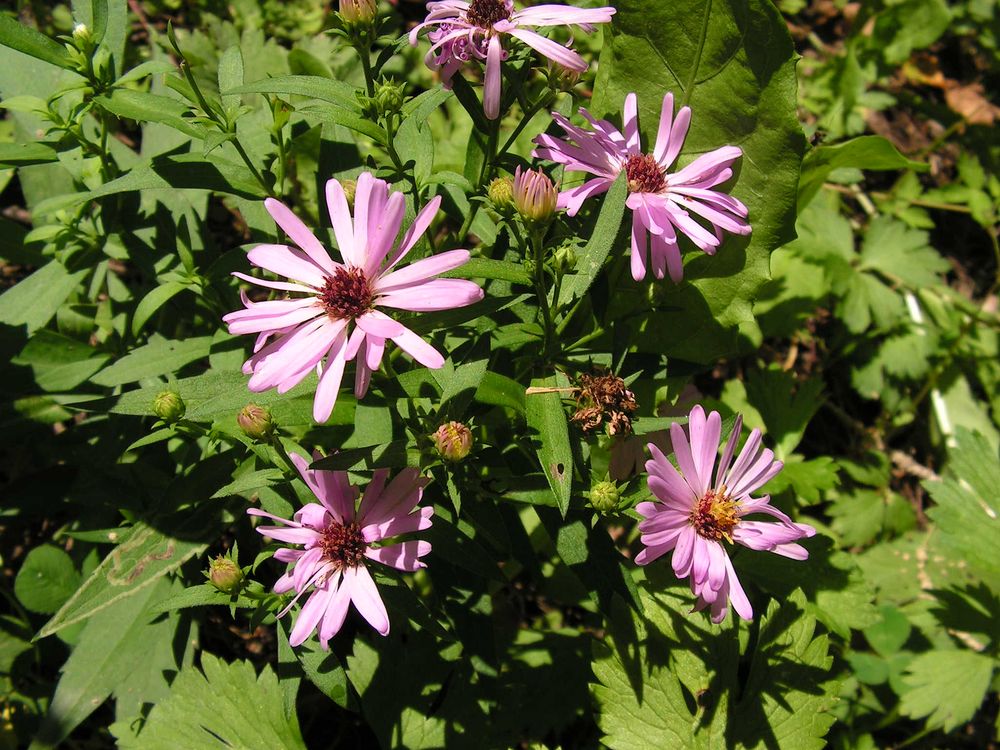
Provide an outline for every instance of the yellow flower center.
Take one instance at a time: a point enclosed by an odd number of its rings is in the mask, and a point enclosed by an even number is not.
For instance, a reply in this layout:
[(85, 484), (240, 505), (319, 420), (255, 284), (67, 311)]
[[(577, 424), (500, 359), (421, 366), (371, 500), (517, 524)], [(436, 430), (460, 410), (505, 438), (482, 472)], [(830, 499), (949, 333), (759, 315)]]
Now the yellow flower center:
[(740, 520), (738, 514), (739, 502), (732, 499), (728, 494), (728, 489), (724, 485), (717, 490), (710, 490), (700, 499), (692, 510), (690, 517), (690, 523), (701, 537), (714, 541), (720, 541), (724, 539), (732, 543), (731, 531), (738, 525)]

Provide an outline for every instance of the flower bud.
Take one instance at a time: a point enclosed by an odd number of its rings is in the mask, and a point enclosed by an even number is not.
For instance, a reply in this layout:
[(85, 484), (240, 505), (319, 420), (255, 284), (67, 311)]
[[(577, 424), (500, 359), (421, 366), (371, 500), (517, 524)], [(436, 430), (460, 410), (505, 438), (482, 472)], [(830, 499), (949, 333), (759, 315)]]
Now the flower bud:
[(514, 207), (513, 186), (513, 180), (509, 177), (499, 177), (492, 180), (488, 187), (487, 194), (490, 201), (497, 210), (503, 213)]
[(224, 593), (229, 594), (236, 594), (242, 586), (244, 581), (244, 575), (237, 562), (228, 556), (219, 555), (209, 561), (209, 569), (206, 573), (208, 580), (215, 588)]
[(376, 0), (340, 0), (339, 7), (339, 12), (341, 17), (346, 24), (356, 25), (369, 24), (374, 20), (377, 12)]
[(513, 185), (513, 196), (514, 204), (518, 212), (527, 222), (542, 223), (549, 221), (556, 211), (558, 192), (550, 179), (541, 169), (522, 171), (519, 166), (515, 173)]
[(432, 437), (437, 451), (444, 460), (452, 462), (460, 461), (468, 456), (472, 448), (473, 440), (471, 432), (467, 426), (460, 422), (450, 421), (440, 426)]
[(372, 100), (377, 116), (381, 117), (400, 112), (405, 99), (403, 84), (387, 78), (375, 83)]
[(590, 503), (593, 508), (603, 513), (608, 513), (614, 511), (617, 507), (620, 500), (620, 493), (616, 485), (613, 482), (605, 481), (593, 485), (590, 492)]
[(570, 272), (576, 267), (577, 257), (575, 250), (571, 245), (563, 245), (556, 249), (552, 257), (552, 263), (553, 267), (558, 273), (563, 274)]
[(179, 421), (184, 415), (186, 410), (186, 406), (179, 394), (171, 390), (164, 390), (155, 397), (152, 405), (153, 413), (162, 420), (168, 423), (173, 423)]
[(250, 402), (237, 414), (237, 422), (242, 431), (247, 437), (258, 441), (267, 442), (273, 434), (275, 427), (270, 411), (266, 408)]
[(82, 23), (76, 23), (73, 28), (72, 33), (73, 40), (74, 40), (79, 48), (83, 49), (90, 45), (92, 38), (92, 34), (88, 27)]

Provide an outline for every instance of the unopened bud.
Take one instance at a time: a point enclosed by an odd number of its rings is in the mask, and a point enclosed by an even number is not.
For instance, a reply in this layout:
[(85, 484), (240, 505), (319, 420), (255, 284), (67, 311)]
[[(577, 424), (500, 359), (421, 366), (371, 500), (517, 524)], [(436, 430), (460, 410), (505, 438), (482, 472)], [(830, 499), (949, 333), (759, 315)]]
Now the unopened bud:
[(355, 25), (371, 23), (375, 18), (377, 9), (375, 0), (340, 0), (340, 15), (345, 23)]
[(620, 500), (620, 493), (616, 485), (612, 482), (605, 481), (592, 486), (590, 493), (590, 502), (592, 507), (603, 513), (608, 513), (614, 511), (617, 507)]
[(558, 194), (554, 184), (541, 169), (522, 171), (519, 166), (515, 173), (513, 185), (513, 196), (514, 204), (519, 214), (527, 221), (535, 223), (544, 223), (551, 219), (556, 210)]
[(92, 33), (86, 25), (82, 23), (76, 23), (73, 28), (72, 32), (72, 36), (77, 45), (83, 48), (90, 44), (92, 40)]
[(445, 461), (457, 462), (467, 457), (471, 451), (473, 440), (471, 432), (467, 426), (460, 422), (450, 421), (440, 426), (432, 436), (438, 453)]
[(233, 594), (239, 591), (243, 584), (244, 578), (243, 572), (236, 561), (227, 556), (219, 555), (209, 561), (209, 570), (205, 573), (209, 581), (219, 591), (228, 594)]
[(250, 402), (237, 414), (237, 423), (245, 435), (254, 440), (266, 442), (270, 439), (275, 429), (275, 425), (270, 412), (267, 408)]
[(400, 111), (405, 100), (404, 89), (404, 84), (395, 82), (395, 80), (387, 78), (379, 81), (375, 85), (372, 99), (376, 113), (380, 118)]
[(167, 423), (173, 423), (179, 421), (184, 415), (186, 410), (186, 406), (179, 394), (174, 391), (166, 390), (158, 394), (154, 399), (152, 407), (155, 415)]
[(488, 187), (487, 194), (490, 201), (498, 211), (503, 212), (514, 207), (513, 180), (509, 177), (499, 177), (492, 180)]
[(556, 249), (552, 257), (552, 264), (554, 268), (558, 273), (563, 274), (570, 272), (576, 267), (577, 257), (575, 250), (571, 245), (563, 245)]

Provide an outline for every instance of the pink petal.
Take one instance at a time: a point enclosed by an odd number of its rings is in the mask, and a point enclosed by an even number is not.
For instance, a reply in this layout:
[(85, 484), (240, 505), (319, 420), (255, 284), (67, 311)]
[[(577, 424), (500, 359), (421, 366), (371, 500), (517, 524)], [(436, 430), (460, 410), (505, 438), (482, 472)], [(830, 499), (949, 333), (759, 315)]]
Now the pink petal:
[(438, 279), (423, 282), (418, 285), (388, 293), (378, 299), (379, 306), (394, 308), (417, 312), (447, 310), (472, 304), (483, 299), (485, 293), (478, 285), (471, 281), (456, 279)]
[(718, 450), (721, 427), (721, 418), (718, 412), (713, 411), (706, 420), (705, 413), (701, 406), (695, 406), (690, 414), (688, 424), (692, 457), (697, 475), (704, 486), (702, 494), (707, 490), (711, 481), (716, 455)]
[(403, 325), (377, 310), (371, 310), (355, 320), (357, 326), (367, 334), (384, 339), (393, 337), (399, 335), (406, 329)]
[(635, 155), (641, 153), (640, 139), (638, 125), (637, 98), (634, 93), (630, 93), (625, 97), (623, 112), (623, 117), (624, 133), (629, 154)]
[(321, 619), (331, 598), (333, 592), (327, 589), (316, 589), (309, 598), (300, 611), (298, 617), (289, 637), (289, 646), (297, 647), (307, 640)]
[(327, 355), (326, 365), (320, 376), (313, 404), (313, 419), (320, 424), (326, 422), (330, 417), (334, 408), (344, 372), (346, 363), (344, 356), (347, 335), (345, 326), (331, 346)]
[(334, 264), (326, 250), (316, 237), (296, 215), (284, 204), (272, 198), (266, 198), (264, 202), (265, 208), (274, 220), (284, 231), (309, 257), (315, 264), (328, 273), (332, 274), (334, 270)]
[(351, 265), (357, 265), (356, 258), (361, 249), (356, 250), (355, 246), (353, 226), (349, 204), (340, 182), (334, 178), (327, 181), (325, 190), (328, 209), (338, 246), (344, 260)]
[(317, 289), (323, 288), (327, 275), (324, 270), (310, 259), (303, 251), (282, 245), (264, 244), (251, 249), (247, 256), (251, 263), (284, 277), (305, 283)]
[(568, 69), (584, 73), (588, 68), (586, 61), (576, 52), (535, 32), (525, 29), (517, 28), (510, 31), (510, 35), (520, 40), (537, 51), (544, 56)]
[(389, 196), (384, 206), (379, 209), (378, 214), (369, 217), (369, 240), (368, 257), (364, 267), (366, 275), (370, 278), (376, 276), (382, 263), (392, 246), (401, 227), (405, 209), (405, 197), (401, 192), (393, 191)]
[(345, 621), (351, 600), (349, 588), (344, 586), (340, 583), (341, 574), (339, 570), (327, 585), (335, 591), (328, 604), (320, 627), (319, 638), (321, 646), (324, 650), (328, 650), (330, 641), (339, 631)]
[(418, 559), (431, 551), (431, 543), (424, 541), (411, 540), (397, 544), (378, 548), (371, 548), (364, 553), (368, 558), (398, 569), (411, 572), (427, 566)]
[(431, 224), (439, 209), (442, 200), (441, 196), (434, 196), (416, 217), (413, 223), (405, 234), (397, 250), (390, 259), (384, 270), (388, 271), (406, 255), (423, 235)]
[(640, 219), (637, 213), (633, 212), (631, 227), (631, 248), (630, 265), (632, 276), (635, 281), (640, 281), (645, 277), (646, 269), (647, 247), (647, 232)]
[(363, 564), (353, 568), (349, 568), (344, 571), (344, 585), (349, 587), (351, 599), (359, 612), (377, 632), (384, 636), (388, 634), (390, 627), (387, 613), (383, 602), (378, 592), (376, 585), (367, 569)]
[(494, 35), (490, 39), (487, 55), (484, 88), (484, 113), (489, 120), (496, 120), (499, 116), (501, 89), (501, 66), (502, 47), (499, 35)]
[(444, 365), (444, 357), (435, 349), (410, 329), (404, 327), (403, 332), (390, 338), (417, 362), (431, 369), (438, 369)]
[(470, 257), (468, 250), (456, 249), (416, 261), (403, 268), (394, 271), (376, 280), (374, 289), (379, 295), (405, 288), (459, 267), (467, 262)]

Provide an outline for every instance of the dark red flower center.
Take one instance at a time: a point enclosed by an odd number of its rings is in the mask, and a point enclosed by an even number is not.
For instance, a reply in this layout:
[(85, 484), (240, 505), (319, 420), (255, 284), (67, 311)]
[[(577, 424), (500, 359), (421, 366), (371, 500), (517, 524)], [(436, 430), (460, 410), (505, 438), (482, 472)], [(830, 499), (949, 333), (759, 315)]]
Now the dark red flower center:
[(722, 487), (718, 491), (710, 490), (697, 502), (690, 515), (690, 523), (701, 537), (714, 541), (720, 541), (724, 539), (732, 541), (731, 533), (739, 522), (738, 510), (739, 504), (728, 496), (726, 488)]
[(624, 164), (628, 182), (629, 192), (652, 193), (662, 192), (667, 186), (663, 170), (652, 155), (630, 155)]
[(355, 319), (373, 307), (374, 293), (364, 271), (360, 268), (342, 266), (337, 268), (335, 274), (327, 277), (319, 296), (324, 308), (330, 317), (338, 319)]
[(513, 13), (503, 0), (472, 0), (466, 16), (469, 22), (483, 28), (490, 28), (498, 22), (509, 19)]
[(332, 524), (323, 529), (319, 545), (328, 561), (332, 562), (340, 569), (357, 567), (361, 562), (367, 546), (359, 526), (353, 523), (345, 525), (336, 523)]

